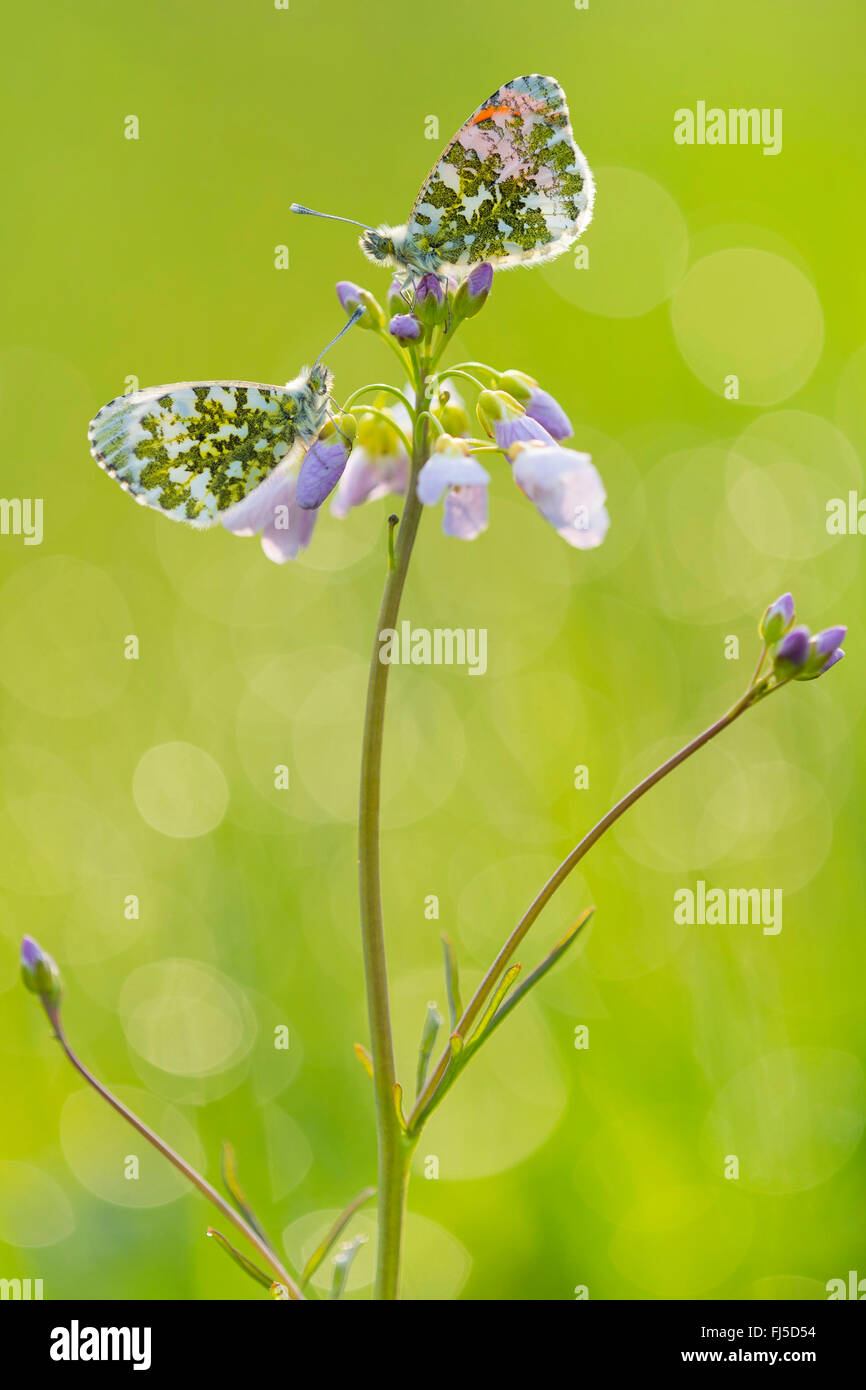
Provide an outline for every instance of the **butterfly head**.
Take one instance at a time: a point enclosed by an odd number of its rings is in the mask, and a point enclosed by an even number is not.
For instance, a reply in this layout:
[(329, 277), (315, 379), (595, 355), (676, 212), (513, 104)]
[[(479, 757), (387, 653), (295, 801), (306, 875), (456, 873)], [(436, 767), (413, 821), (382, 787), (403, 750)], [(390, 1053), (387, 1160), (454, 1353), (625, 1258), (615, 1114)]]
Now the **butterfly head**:
[(334, 381), (333, 373), (319, 361), (311, 367), (304, 369), (301, 375), (306, 389), (315, 404), (320, 404), (326, 402), (332, 393)]
[(406, 226), (393, 227), (384, 225), (374, 230), (366, 230), (360, 239), (361, 249), (368, 259), (377, 264), (411, 270), (423, 270), (427, 268), (416, 264)]

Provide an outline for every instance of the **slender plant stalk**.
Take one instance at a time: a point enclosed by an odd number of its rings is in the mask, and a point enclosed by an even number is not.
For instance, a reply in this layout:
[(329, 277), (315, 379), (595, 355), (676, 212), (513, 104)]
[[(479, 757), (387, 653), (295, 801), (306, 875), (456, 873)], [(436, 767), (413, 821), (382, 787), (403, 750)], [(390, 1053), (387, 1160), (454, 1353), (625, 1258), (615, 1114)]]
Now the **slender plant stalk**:
[[(369, 671), (362, 754), (359, 823), (359, 877), (361, 921), (377, 1123), (378, 1155), (378, 1246), (374, 1299), (389, 1301), (398, 1297), (402, 1234), (411, 1146), (407, 1142), (395, 1108), (396, 1077), (391, 1024), (381, 893), (379, 835), (381, 769), (385, 710), (389, 665), (380, 661), (380, 632), (396, 627), (399, 608), (422, 510), (414, 484), (425, 456), (427, 429), (413, 430), (413, 444), (406, 500), (380, 606)], [(416, 385), (416, 412), (426, 408), (421, 372)]]
[(219, 1193), (214, 1187), (104, 1086), (79, 1059), (68, 1042), (57, 1011), (43, 1003), (45, 1011), (66, 1056), (74, 1068), (93, 1089), (203, 1194), (252, 1244), (274, 1275), (276, 1280), (285, 1287), (291, 1300), (304, 1300), (303, 1293), (269, 1244)]
[[(464, 1038), (478, 1015), (508, 962), (543, 909), (575, 867), (613, 824), (647, 792), (696, 752), (740, 717), (753, 701), (755, 686), (751, 686), (728, 712), (640, 782), (610, 810), (584, 837), (554, 872), (537, 895), (506, 941), (466, 1007), (453, 1032)], [(449, 1044), (417, 1100), (408, 1121), (409, 1133), (418, 1134), (426, 1113), (447, 1070), (453, 1052)]]

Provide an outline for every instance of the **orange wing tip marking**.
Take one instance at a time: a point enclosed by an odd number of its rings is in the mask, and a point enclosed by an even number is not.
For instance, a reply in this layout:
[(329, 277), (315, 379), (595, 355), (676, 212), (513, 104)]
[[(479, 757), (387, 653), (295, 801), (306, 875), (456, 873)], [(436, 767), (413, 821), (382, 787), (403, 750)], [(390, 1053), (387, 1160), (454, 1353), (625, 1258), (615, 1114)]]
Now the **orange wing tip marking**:
[(483, 120), (498, 114), (509, 113), (510, 108), (507, 104), (496, 106), (490, 106), (478, 112), (467, 124), (473, 125), (478, 123)]

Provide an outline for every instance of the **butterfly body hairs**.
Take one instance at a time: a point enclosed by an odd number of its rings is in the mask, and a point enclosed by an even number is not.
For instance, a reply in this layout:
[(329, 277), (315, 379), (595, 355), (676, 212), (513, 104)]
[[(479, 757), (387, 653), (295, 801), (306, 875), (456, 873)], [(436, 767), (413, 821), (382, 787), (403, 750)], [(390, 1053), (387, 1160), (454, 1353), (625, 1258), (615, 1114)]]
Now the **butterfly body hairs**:
[[(474, 112), (445, 149), (422, 186), (406, 225), (364, 228), (360, 248), (370, 260), (403, 272), (410, 280), (427, 273), (461, 278), (475, 265), (486, 261), (498, 269), (553, 260), (578, 239), (592, 218), (595, 185), (586, 160), (573, 138), (564, 92), (555, 79), (534, 74), (517, 78), (501, 87)], [(297, 204), (291, 210), (325, 217)]]
[[(141, 504), (199, 529), (231, 521), (233, 513), (255, 492), (260, 501), (295, 467), (326, 424), (334, 376), (319, 360), (283, 386), (241, 381), (186, 382), (152, 387), (115, 398), (102, 407), (90, 424), (88, 435), (92, 455), (99, 465)], [(338, 338), (365, 312), (359, 309), (348, 321)]]

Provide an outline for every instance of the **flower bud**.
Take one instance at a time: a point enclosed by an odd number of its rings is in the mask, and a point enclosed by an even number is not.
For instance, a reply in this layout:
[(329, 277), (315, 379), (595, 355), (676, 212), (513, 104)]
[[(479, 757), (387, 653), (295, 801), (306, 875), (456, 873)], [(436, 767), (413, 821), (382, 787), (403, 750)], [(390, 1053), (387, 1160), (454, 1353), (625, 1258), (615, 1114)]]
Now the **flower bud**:
[(21, 977), (26, 988), (39, 996), (46, 1008), (55, 1009), (59, 1004), (62, 993), (62, 980), (58, 969), (52, 957), (45, 952), (31, 936), (24, 936), (21, 945)]
[(483, 390), (479, 395), (476, 408), (477, 417), (481, 426), (489, 436), (493, 437), (498, 447), (505, 451), (518, 442), (536, 441), (547, 445), (555, 442), (543, 426), (531, 419), (511, 395), (501, 390)]
[(759, 634), (768, 646), (772, 646), (779, 642), (784, 635), (790, 628), (794, 619), (794, 601), (791, 593), (785, 593), (767, 608), (759, 626)]
[(299, 471), (296, 492), (297, 505), (305, 510), (314, 510), (320, 507), (337, 485), (346, 467), (356, 434), (356, 422), (353, 416), (344, 414), (334, 424), (329, 420), (304, 457)]
[(447, 435), (455, 437), (468, 435), (470, 428), (470, 422), (469, 417), (463, 405), (452, 399), (432, 411), (433, 415), (441, 424)]
[(802, 670), (810, 654), (810, 634), (808, 628), (802, 625), (793, 628), (783, 637), (773, 654), (773, 666), (777, 680), (784, 680)]
[(359, 307), (365, 308), (366, 312), (358, 321), (358, 327), (377, 330), (384, 326), (385, 318), (380, 305), (370, 292), (352, 282), (342, 281), (337, 283), (336, 290), (339, 301), (345, 312), (350, 315)]
[(541, 389), (536, 381), (524, 373), (515, 370), (511, 370), (499, 376), (498, 385), (513, 397), (523, 408), (528, 416), (542, 426), (551, 438), (559, 442), (571, 437), (573, 430), (570, 420), (560, 405), (551, 394)]
[(426, 326), (434, 326), (445, 321), (446, 315), (446, 296), (440, 279), (435, 274), (425, 274), (418, 283), (416, 291), (414, 311), (419, 320)]
[(823, 674), (845, 656), (840, 644), (847, 634), (847, 627), (839, 625), (826, 629), (812, 637), (807, 660), (801, 672), (797, 675), (797, 679), (813, 679)]
[(393, 336), (402, 344), (419, 340), (421, 333), (421, 324), (413, 314), (405, 313), (393, 316), (389, 324), (389, 333)]
[(388, 314), (391, 316), (406, 312), (408, 302), (399, 279), (395, 277), (390, 284), (386, 301)]
[(474, 267), (466, 279), (461, 282), (454, 297), (453, 308), (454, 318), (458, 320), (473, 317), (482, 309), (490, 293), (493, 281), (493, 269), (489, 263), (484, 262)]

